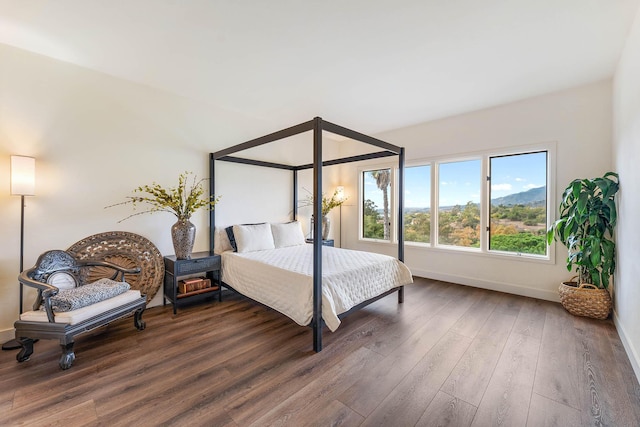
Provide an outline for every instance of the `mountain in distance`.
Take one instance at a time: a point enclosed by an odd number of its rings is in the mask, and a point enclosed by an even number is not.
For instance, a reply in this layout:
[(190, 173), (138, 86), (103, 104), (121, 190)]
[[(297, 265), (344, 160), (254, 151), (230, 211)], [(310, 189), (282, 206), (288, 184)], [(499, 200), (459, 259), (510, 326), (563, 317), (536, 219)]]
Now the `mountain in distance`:
[[(498, 206), (502, 205), (506, 206), (521, 205), (537, 207), (546, 205), (546, 186), (535, 188), (522, 192), (511, 194), (503, 197), (495, 198), (491, 200), (492, 205)], [(430, 208), (418, 208), (410, 207), (404, 209), (404, 212), (408, 214), (423, 212), (429, 212)], [(454, 206), (449, 206), (440, 208), (446, 211), (450, 210)], [(382, 213), (382, 209), (378, 210)]]
[(502, 205), (506, 206), (519, 205), (523, 205), (544, 206), (546, 203), (546, 185), (541, 187), (535, 188), (522, 192), (512, 194), (502, 197), (491, 199), (492, 205)]

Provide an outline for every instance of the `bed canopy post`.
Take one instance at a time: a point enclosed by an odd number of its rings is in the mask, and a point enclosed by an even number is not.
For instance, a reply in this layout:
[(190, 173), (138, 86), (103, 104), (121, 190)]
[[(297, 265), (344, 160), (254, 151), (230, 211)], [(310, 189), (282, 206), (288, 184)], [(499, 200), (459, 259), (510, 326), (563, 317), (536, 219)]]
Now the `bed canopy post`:
[[(398, 196), (398, 222), (397, 220), (398, 228), (397, 232), (398, 248), (398, 260), (404, 263), (404, 174), (405, 152), (404, 147), (401, 147), (398, 156), (398, 189), (399, 187)], [(398, 291), (398, 302), (403, 304), (404, 296), (404, 286), (401, 286)]]
[(293, 221), (297, 220), (297, 216), (298, 194), (298, 183), (297, 170), (294, 169), (292, 173), (293, 173), (293, 198), (292, 219)]
[[(323, 120), (319, 116), (314, 119), (210, 154), (210, 196), (215, 197), (215, 160), (293, 171), (293, 192), (293, 219), (296, 220), (298, 215), (298, 170), (313, 169), (313, 214), (315, 225), (312, 236), (313, 240), (313, 312), (311, 324), (313, 331), (313, 349), (317, 352), (322, 351), (322, 331), (324, 323), (322, 316), (322, 226), (322, 167), (399, 155), (398, 178), (399, 193), (398, 226), (398, 260), (404, 261), (404, 229), (403, 222), (404, 200), (404, 171), (405, 153), (404, 149), (378, 139)], [(232, 156), (232, 154), (309, 131), (313, 131), (313, 163), (295, 166)], [(323, 161), (322, 144), (322, 135), (326, 131), (377, 147), (384, 150), (365, 154)], [(215, 211), (210, 210), (210, 252), (213, 253), (215, 244)], [(404, 287), (399, 287), (398, 292), (398, 302), (404, 302)], [(369, 300), (355, 307), (359, 308), (373, 301)], [(377, 300), (393, 291), (388, 291), (373, 300)]]
[[(213, 153), (210, 154), (209, 177), (209, 192), (210, 200), (214, 200), (215, 190), (215, 161)], [(209, 250), (211, 255), (215, 254), (214, 253), (215, 225), (215, 210), (210, 208), (209, 213), (209, 220), (210, 224), (209, 231)]]
[(322, 351), (322, 241), (322, 138), (322, 125), (320, 117), (316, 117), (313, 121), (313, 147), (314, 151), (313, 178), (313, 214), (314, 218), (313, 243), (313, 315), (312, 321), (313, 335), (313, 347), (315, 352)]

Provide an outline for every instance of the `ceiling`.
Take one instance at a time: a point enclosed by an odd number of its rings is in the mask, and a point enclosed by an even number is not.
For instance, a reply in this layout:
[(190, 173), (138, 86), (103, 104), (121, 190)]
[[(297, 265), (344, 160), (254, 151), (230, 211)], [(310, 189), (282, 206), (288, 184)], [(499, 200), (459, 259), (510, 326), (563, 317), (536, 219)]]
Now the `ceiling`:
[(375, 133), (514, 101), (612, 77), (640, 0), (188, 0), (136, 0), (115, 2), (108, 0), (0, 0), (0, 42), (206, 103), (268, 125), (274, 130), (318, 116), (366, 133)]

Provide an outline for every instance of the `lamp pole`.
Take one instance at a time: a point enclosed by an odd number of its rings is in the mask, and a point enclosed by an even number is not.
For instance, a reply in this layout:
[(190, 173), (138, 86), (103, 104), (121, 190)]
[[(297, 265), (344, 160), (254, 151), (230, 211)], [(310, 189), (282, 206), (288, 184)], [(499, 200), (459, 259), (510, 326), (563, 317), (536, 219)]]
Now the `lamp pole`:
[[(21, 274), (23, 270), (24, 248), (24, 221), (25, 195), (21, 195), (21, 215), (20, 238), (20, 246), (19, 267), (19, 271)], [(19, 310), (19, 314), (23, 314), (23, 294), (24, 290), (23, 285), (20, 281), (19, 288), (20, 288), (19, 293), (19, 299), (20, 303)]]
[[(24, 222), (25, 200), (25, 195), (34, 195), (35, 185), (35, 158), (23, 156), (11, 156), (11, 195), (21, 195), (21, 208), (20, 241), (19, 273), (22, 273), (24, 267), (23, 263), (24, 257)], [(2, 350), (12, 350), (22, 348), (21, 344), (15, 339), (11, 339), (2, 345)], [(19, 314), (23, 314), (23, 301), (24, 291), (23, 284), (19, 282)]]
[(339, 207), (339, 219), (340, 237), (340, 248), (344, 247), (343, 246), (342, 237), (342, 230), (341, 217), (342, 203)]
[[(23, 270), (24, 239), (24, 219), (25, 197), (24, 195), (21, 195), (21, 216), (20, 239), (20, 249), (19, 266), (20, 274)], [(13, 350), (18, 349), (23, 346), (14, 338), (2, 344), (2, 350)], [(23, 314), (23, 296), (24, 290), (23, 285), (20, 281), (19, 286), (19, 314)]]

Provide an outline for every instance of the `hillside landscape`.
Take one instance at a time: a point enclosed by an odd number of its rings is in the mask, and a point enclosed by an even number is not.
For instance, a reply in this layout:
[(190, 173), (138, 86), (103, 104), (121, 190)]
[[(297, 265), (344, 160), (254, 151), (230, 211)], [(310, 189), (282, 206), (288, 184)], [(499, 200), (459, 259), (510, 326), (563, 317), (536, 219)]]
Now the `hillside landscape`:
[[(546, 198), (546, 187), (545, 186), (493, 199), (490, 212), (490, 235), (489, 246), (491, 250), (541, 255), (546, 254), (547, 247), (545, 239), (547, 225)], [(439, 208), (438, 223), (438, 244), (480, 248), (480, 204), (469, 201), (466, 205), (447, 206)], [(429, 243), (431, 231), (431, 213), (429, 208), (408, 207), (404, 209), (405, 238), (407, 242)], [(378, 208), (371, 200), (365, 200), (364, 237), (380, 239), (384, 232), (383, 210)]]

